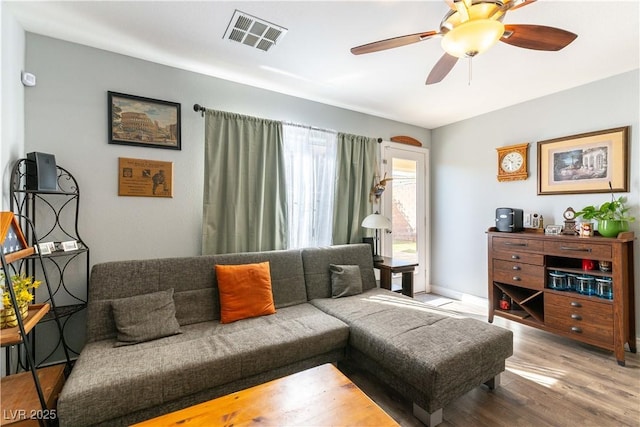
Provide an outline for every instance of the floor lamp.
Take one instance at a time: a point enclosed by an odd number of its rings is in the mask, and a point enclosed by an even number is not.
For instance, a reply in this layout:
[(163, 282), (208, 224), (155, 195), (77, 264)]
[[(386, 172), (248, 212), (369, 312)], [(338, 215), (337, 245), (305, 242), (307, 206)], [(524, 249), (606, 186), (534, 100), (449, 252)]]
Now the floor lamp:
[(375, 251), (373, 259), (375, 261), (382, 261), (383, 257), (379, 253), (379, 229), (391, 229), (392, 224), (390, 219), (376, 212), (365, 217), (361, 225), (365, 228), (371, 229), (375, 229)]

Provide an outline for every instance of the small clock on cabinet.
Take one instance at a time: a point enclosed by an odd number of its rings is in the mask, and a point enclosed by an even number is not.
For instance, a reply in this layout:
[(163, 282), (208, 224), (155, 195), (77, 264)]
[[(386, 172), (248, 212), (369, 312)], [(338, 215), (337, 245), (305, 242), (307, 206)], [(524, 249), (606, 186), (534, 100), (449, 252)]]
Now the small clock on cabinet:
[(569, 235), (573, 235), (577, 234), (576, 222), (575, 220), (576, 216), (576, 212), (570, 206), (564, 211), (563, 216), (565, 219), (562, 234)]
[(497, 148), (498, 156), (498, 173), (497, 177), (498, 181), (505, 181), (526, 180), (528, 177), (528, 158), (527, 160), (529, 143), (521, 144)]

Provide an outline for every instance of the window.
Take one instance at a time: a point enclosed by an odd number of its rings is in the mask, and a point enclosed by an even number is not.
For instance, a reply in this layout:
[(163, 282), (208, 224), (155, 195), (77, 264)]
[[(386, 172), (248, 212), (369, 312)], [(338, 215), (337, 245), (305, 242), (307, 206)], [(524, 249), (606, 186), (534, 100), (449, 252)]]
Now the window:
[(332, 231), (336, 158), (337, 136), (335, 132), (316, 129), (289, 124), (283, 124), (283, 140), (285, 160), (287, 199), (288, 206), (289, 248), (301, 248), (328, 245), (332, 244)]

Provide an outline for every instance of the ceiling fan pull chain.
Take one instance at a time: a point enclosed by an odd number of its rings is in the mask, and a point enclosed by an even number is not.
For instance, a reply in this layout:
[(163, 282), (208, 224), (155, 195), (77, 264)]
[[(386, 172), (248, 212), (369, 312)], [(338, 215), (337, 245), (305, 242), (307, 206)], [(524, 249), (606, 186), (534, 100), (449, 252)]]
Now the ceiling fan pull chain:
[(469, 63), (469, 68), (468, 66), (469, 72), (468, 71), (469, 76), (468, 81), (468, 86), (472, 85), (471, 84), (472, 76), (472, 61), (473, 57), (469, 57), (468, 59)]

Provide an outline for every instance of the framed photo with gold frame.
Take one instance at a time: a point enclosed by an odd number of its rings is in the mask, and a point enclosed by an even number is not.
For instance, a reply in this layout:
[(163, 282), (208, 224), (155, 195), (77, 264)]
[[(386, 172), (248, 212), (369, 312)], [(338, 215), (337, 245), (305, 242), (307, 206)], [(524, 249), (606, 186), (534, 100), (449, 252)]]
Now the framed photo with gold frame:
[(152, 197), (173, 197), (173, 162), (127, 158), (119, 158), (118, 175), (118, 196), (125, 196)]
[(538, 172), (538, 195), (569, 194), (616, 192), (629, 192), (629, 134), (630, 126), (622, 127), (587, 133), (580, 134), (538, 142)]

